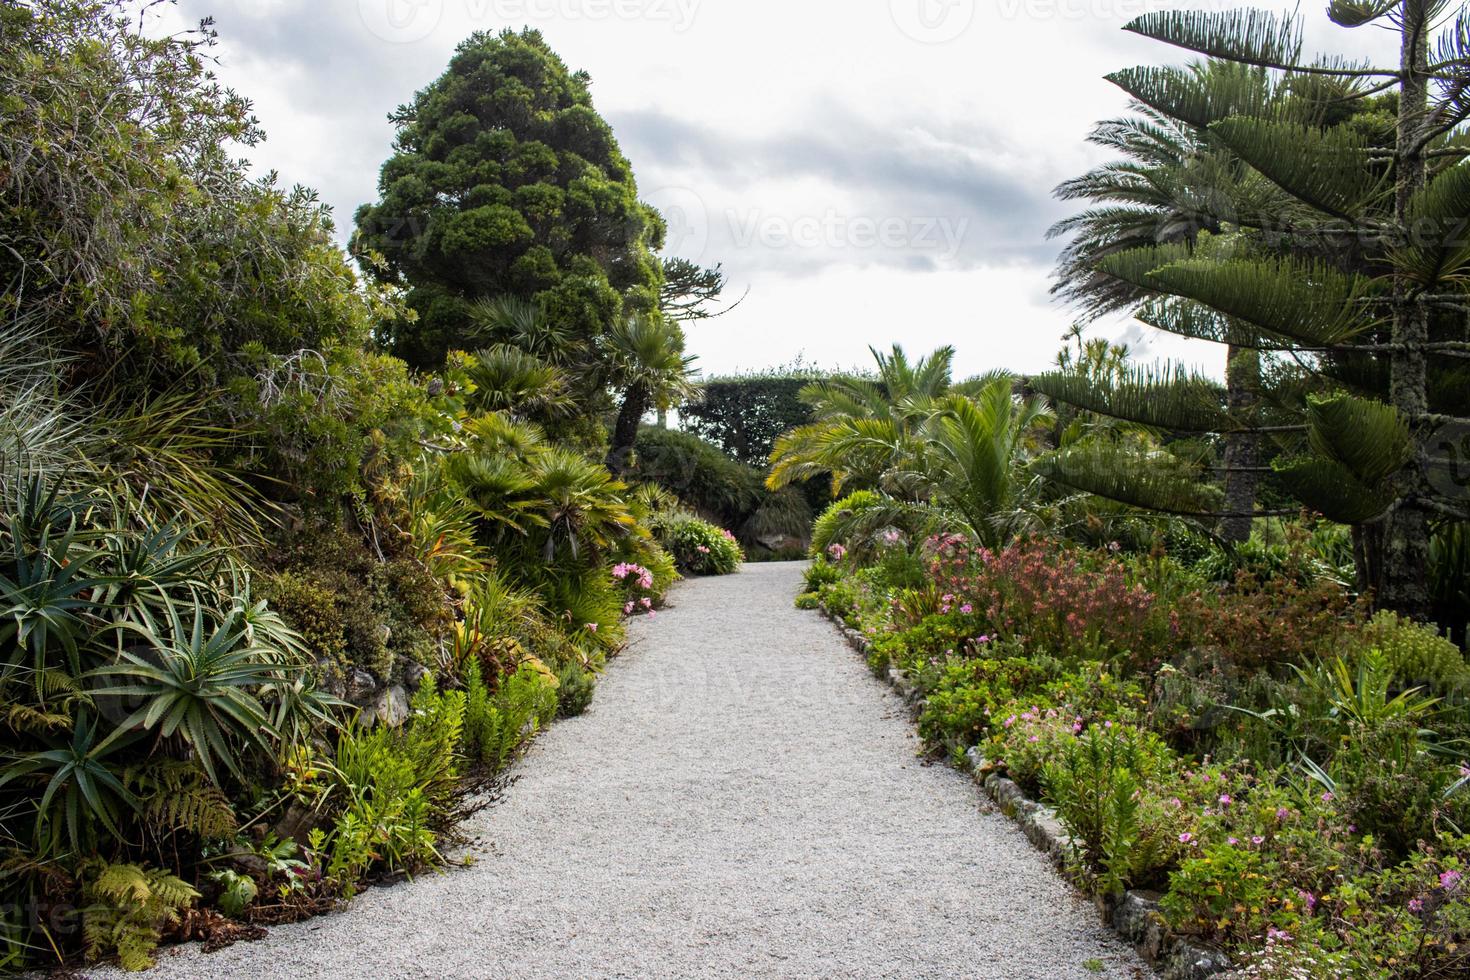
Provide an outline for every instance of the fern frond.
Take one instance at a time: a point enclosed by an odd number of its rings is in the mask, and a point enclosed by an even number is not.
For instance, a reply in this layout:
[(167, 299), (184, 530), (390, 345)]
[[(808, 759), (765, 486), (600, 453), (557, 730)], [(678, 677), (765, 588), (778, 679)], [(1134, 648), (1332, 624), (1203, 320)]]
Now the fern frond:
[(229, 798), (193, 764), (180, 762), (166, 762), (140, 771), (134, 778), (136, 794), (142, 803), (144, 819), (153, 831), (160, 836), (177, 831), (184, 831), (202, 838), (230, 836), (237, 828), (236, 814)]

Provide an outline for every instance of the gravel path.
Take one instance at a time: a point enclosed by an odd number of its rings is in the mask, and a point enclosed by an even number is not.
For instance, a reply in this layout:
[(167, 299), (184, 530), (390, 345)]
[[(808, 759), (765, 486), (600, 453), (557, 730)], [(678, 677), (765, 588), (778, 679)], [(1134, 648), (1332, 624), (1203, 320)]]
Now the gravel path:
[(979, 793), (967, 779), (944, 765), (923, 766), (905, 710), (818, 614), (792, 609), (802, 565), (750, 565), (737, 576), (683, 583), (664, 615), (634, 623), (630, 648), (611, 665), (588, 714), (553, 726), (533, 747), (502, 802), (477, 816), (469, 829), (479, 840), (475, 865), (368, 893), (340, 914), (273, 930), (267, 939), (204, 956), (192, 948), (165, 954), (154, 977), (895, 977), (1072, 978), (1150, 976), (1132, 952), (1096, 924), (1096, 917), (1003, 816), (982, 810)]

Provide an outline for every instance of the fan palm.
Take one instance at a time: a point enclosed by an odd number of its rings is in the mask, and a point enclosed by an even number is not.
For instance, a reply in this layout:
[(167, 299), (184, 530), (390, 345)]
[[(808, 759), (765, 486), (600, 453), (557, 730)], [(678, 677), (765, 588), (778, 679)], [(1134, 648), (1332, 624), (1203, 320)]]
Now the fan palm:
[(477, 352), (465, 369), (466, 376), (473, 386), (466, 399), (468, 407), (475, 412), (505, 412), (517, 418), (529, 419), (558, 417), (570, 412), (574, 406), (567, 377), (562, 369), (525, 350), (506, 344), (498, 344)]
[(612, 436), (608, 466), (618, 472), (624, 469), (636, 444), (639, 425), (651, 407), (665, 412), (671, 407), (691, 400), (699, 390), (693, 376), (695, 357), (686, 353), (684, 333), (677, 322), (658, 314), (645, 314), (627, 318), (612, 329), (609, 340), (615, 366), (615, 381), (624, 393)]
[(873, 377), (845, 376), (813, 382), (802, 389), (799, 395), (817, 420), (778, 437), (771, 457), (772, 469), (768, 482), (773, 489), (826, 474), (831, 476), (834, 493), (849, 485), (865, 488), (883, 487), (906, 456), (915, 450), (913, 442), (918, 429), (935, 413), (941, 400), (952, 391), (953, 348), (947, 346), (913, 362), (898, 344), (888, 354), (870, 348), (878, 370)]

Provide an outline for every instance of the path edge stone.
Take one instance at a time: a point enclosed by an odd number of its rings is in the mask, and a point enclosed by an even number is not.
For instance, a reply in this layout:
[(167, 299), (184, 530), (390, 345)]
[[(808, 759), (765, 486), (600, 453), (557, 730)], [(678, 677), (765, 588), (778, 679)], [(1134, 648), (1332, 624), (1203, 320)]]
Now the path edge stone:
[[(1187, 938), (1170, 933), (1159, 911), (1159, 894), (1146, 890), (1127, 890), (1119, 900), (1097, 895), (1091, 897), (1104, 923), (1129, 943), (1166, 980), (1209, 980), (1230, 971), (1233, 964), (1223, 951), (1200, 945)], [(951, 764), (962, 751), (966, 767), (976, 785), (995, 802), (1000, 811), (1016, 823), (1033, 846), (1045, 854), (1059, 870), (1064, 870), (1073, 843), (1052, 809), (1028, 797), (1018, 784), (995, 771), (976, 747), (963, 748), (957, 740), (946, 743)], [(917, 686), (904, 673), (892, 666), (878, 678), (888, 684), (903, 700), (916, 720), (926, 705)], [(867, 637), (822, 603), (819, 611), (830, 620), (851, 648), (866, 660), (870, 645)]]

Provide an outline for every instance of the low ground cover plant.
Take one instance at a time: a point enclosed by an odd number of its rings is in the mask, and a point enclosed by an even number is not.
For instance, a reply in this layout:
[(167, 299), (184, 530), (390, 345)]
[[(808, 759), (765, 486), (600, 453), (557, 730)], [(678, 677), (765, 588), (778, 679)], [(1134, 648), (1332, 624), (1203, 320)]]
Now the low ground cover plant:
[[(805, 606), (821, 605), (866, 633), (874, 670), (902, 670), (924, 695), (919, 732), (936, 753), (977, 746), (986, 760), (1053, 807), (1074, 842), (1072, 869), (1087, 888), (1112, 897), (1131, 887), (1160, 890), (1169, 927), (1231, 950), (1248, 976), (1278, 976), (1288, 963), (1315, 963), (1309, 976), (1451, 977), (1469, 966), (1470, 887), (1462, 883), (1470, 852), (1470, 751), (1463, 654), (1434, 629), (1383, 612), (1369, 618), (1339, 580), (1302, 571), (1326, 566), (1307, 555), (1283, 554), (1270, 576), (1241, 572), (1221, 582), (1216, 564), (1174, 559), (1158, 547), (1143, 553), (1035, 537), (989, 549), (945, 533), (911, 544), (890, 531), (860, 550), (828, 540), (806, 575)], [(916, 558), (927, 570), (917, 587), (905, 568)]]

